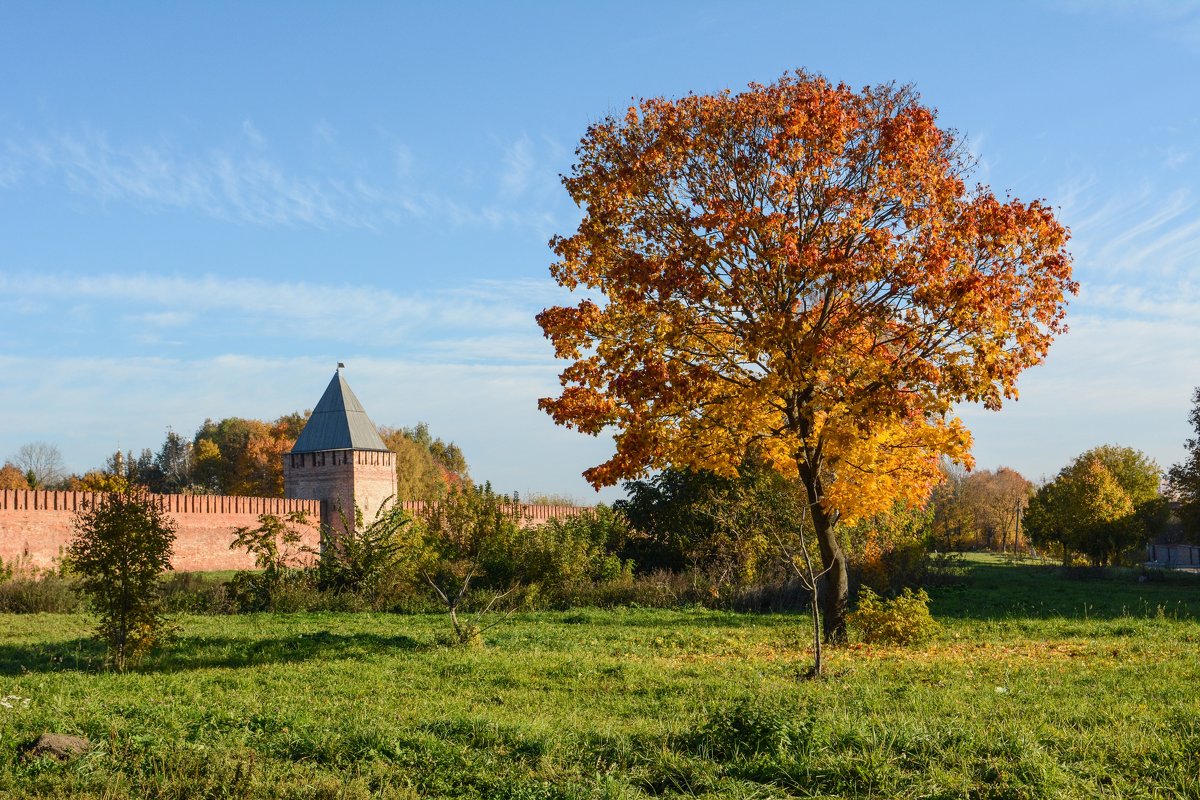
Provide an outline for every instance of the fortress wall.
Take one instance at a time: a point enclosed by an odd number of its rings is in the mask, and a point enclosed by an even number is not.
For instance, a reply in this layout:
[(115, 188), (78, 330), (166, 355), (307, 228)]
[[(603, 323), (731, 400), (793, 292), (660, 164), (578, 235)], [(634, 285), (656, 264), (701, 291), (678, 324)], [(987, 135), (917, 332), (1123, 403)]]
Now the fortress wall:
[[(545, 505), (536, 504), (523, 504), (515, 507), (509, 507), (513, 514), (519, 515), (519, 526), (523, 528), (535, 527), (552, 519), (564, 519), (591, 513), (594, 509), (590, 506)], [(426, 504), (421, 501), (406, 501), (401, 504), (409, 515), (415, 517), (421, 513)]]
[[(250, 569), (254, 567), (253, 559), (246, 552), (230, 550), (234, 528), (255, 527), (261, 514), (285, 515), (294, 511), (304, 511), (314, 522), (320, 519), (320, 501), (311, 500), (195, 495), (149, 495), (176, 524), (177, 531), (172, 562), (176, 571), (200, 571)], [(0, 490), (0, 557), (6, 564), (23, 557), (34, 566), (47, 567), (59, 557), (73, 536), (72, 522), (75, 512), (98, 501), (103, 495), (94, 493), (58, 491)], [(317, 528), (305, 529), (305, 544), (316, 548), (319, 543)]]
[[(315, 524), (325, 511), (320, 500), (198, 495), (149, 495), (176, 522), (177, 530), (172, 563), (176, 571), (202, 571), (252, 569), (255, 565), (248, 553), (229, 549), (235, 527), (257, 527), (259, 515), (272, 514), (282, 517), (294, 511), (304, 511)], [(49, 567), (59, 558), (73, 536), (72, 522), (75, 512), (98, 501), (103, 494), (63, 491), (0, 490), (0, 559), (6, 564), (21, 559), (34, 566)], [(590, 513), (591, 507), (535, 505), (524, 504), (512, 511), (519, 513), (521, 527), (532, 527), (553, 518), (566, 518)], [(304, 529), (304, 544), (316, 550), (320, 544), (316, 525)], [(417, 516), (425, 506), (421, 501), (410, 501), (401, 504), (410, 515)]]

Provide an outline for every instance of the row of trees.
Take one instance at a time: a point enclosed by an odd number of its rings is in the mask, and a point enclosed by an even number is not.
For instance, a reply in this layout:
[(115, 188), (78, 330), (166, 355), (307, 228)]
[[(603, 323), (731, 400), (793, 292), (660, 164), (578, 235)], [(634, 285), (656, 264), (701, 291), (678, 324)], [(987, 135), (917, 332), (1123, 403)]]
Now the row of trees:
[[(136, 488), (155, 493), (201, 493), (246, 496), (283, 497), (282, 456), (291, 449), (307, 422), (309, 412), (293, 412), (271, 421), (237, 418), (205, 421), (190, 440), (169, 428), (159, 448), (113, 453), (103, 466), (80, 475), (68, 475), (57, 447), (40, 441), (24, 445), (0, 469), (0, 489), (56, 488), (106, 492)], [(435, 500), (445, 495), (451, 487), (470, 481), (466, 459), (458, 445), (432, 436), (424, 422), (410, 428), (383, 428), (380, 432), (386, 444), (396, 455), (399, 499), (404, 500)]]
[(967, 546), (1004, 550), (1010, 539), (1015, 547), (1026, 544), (1059, 554), (1067, 563), (1079, 557), (1095, 565), (1112, 565), (1150, 541), (1200, 542), (1200, 387), (1194, 391), (1189, 423), (1196, 435), (1185, 442), (1186, 457), (1165, 473), (1154, 460), (1134, 448), (1106, 444), (1081, 453), (1049, 481), (1037, 488), (1010, 469), (969, 473), (951, 464), (944, 467), (946, 478), (932, 493), (935, 542), (940, 546), (959, 548)]
[(977, 549), (1004, 552), (1021, 550), (1026, 544), (1021, 522), (1023, 514), (1034, 488), (1032, 483), (1015, 470), (1005, 467), (994, 470), (979, 470), (969, 472), (959, 464), (944, 460), (942, 467), (944, 479), (932, 492), (930, 499), (934, 545), (943, 550)]

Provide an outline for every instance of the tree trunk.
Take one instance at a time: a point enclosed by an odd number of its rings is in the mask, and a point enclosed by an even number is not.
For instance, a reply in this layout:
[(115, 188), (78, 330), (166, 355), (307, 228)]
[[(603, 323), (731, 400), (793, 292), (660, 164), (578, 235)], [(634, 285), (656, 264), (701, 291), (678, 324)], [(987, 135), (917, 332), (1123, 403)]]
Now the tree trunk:
[(824, 574), (821, 579), (824, 633), (825, 641), (830, 644), (844, 644), (847, 640), (846, 617), (848, 609), (849, 587), (849, 576), (846, 556), (836, 538), (835, 527), (827, 515), (818, 508), (813, 513), (814, 526), (822, 557)]
[(815, 534), (821, 554), (823, 575), (820, 580), (825, 643), (842, 644), (847, 641), (846, 616), (848, 610), (849, 578), (847, 559), (836, 537), (837, 514), (831, 514), (822, 506), (823, 486), (818, 473), (802, 461), (798, 461), (797, 468), (808, 497)]

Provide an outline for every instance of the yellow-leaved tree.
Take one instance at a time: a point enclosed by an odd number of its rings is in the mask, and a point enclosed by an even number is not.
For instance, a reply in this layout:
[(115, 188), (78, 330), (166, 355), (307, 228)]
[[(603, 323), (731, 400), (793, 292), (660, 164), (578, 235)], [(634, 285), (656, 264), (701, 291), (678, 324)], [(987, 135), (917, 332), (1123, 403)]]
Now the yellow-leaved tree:
[(550, 269), (561, 285), (586, 294), (575, 306), (546, 308), (537, 318), (559, 357), (571, 361), (561, 374), (562, 394), (539, 403), (556, 421), (592, 435), (615, 430), (614, 456), (584, 474), (597, 487), (672, 464), (733, 475), (748, 453), (804, 486), (822, 557), (825, 639), (844, 640), (848, 577), (837, 524), (889, 509), (898, 498), (921, 503), (939, 476), (939, 455), (969, 463), (970, 434), (950, 410), (958, 401), (979, 402), (992, 409), (1014, 395), (1018, 373), (1041, 360), (1062, 326), (1066, 294), (1074, 291), (1066, 231), (1043, 202), (996, 198), (986, 187), (967, 188), (971, 159), (911, 87), (884, 85), (854, 90), (802, 71), (745, 91), (639, 101), (623, 117), (608, 117), (588, 128), (564, 185), (585, 214), (575, 234), (551, 240), (558, 260)]

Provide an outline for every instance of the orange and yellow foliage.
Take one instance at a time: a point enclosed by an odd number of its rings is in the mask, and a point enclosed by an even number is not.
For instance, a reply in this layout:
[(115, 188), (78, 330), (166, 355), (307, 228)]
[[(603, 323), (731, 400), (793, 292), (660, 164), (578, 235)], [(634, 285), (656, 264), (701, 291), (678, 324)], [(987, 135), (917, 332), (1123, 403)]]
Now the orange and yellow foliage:
[(561, 372), (562, 393), (539, 403), (557, 422), (591, 434), (615, 430), (613, 457), (584, 474), (596, 487), (671, 464), (732, 475), (748, 452), (804, 484), (814, 505), (830, 524), (882, 513), (898, 499), (919, 504), (939, 478), (939, 455), (969, 463), (971, 435), (951, 411), (956, 402), (979, 402), (992, 409), (1017, 394), (1016, 378), (1042, 359), (1063, 325), (1066, 294), (1074, 292), (1066, 231), (1044, 202), (997, 198), (985, 187), (968, 188), (969, 156), (910, 88), (885, 85), (855, 91), (801, 71), (742, 92), (641, 101), (620, 118), (607, 118), (590, 127), (576, 152), (578, 161), (563, 183), (585, 214), (575, 234), (551, 241), (559, 260), (550, 268), (559, 284), (587, 295), (574, 306), (546, 308), (537, 318), (559, 357), (572, 362)]

